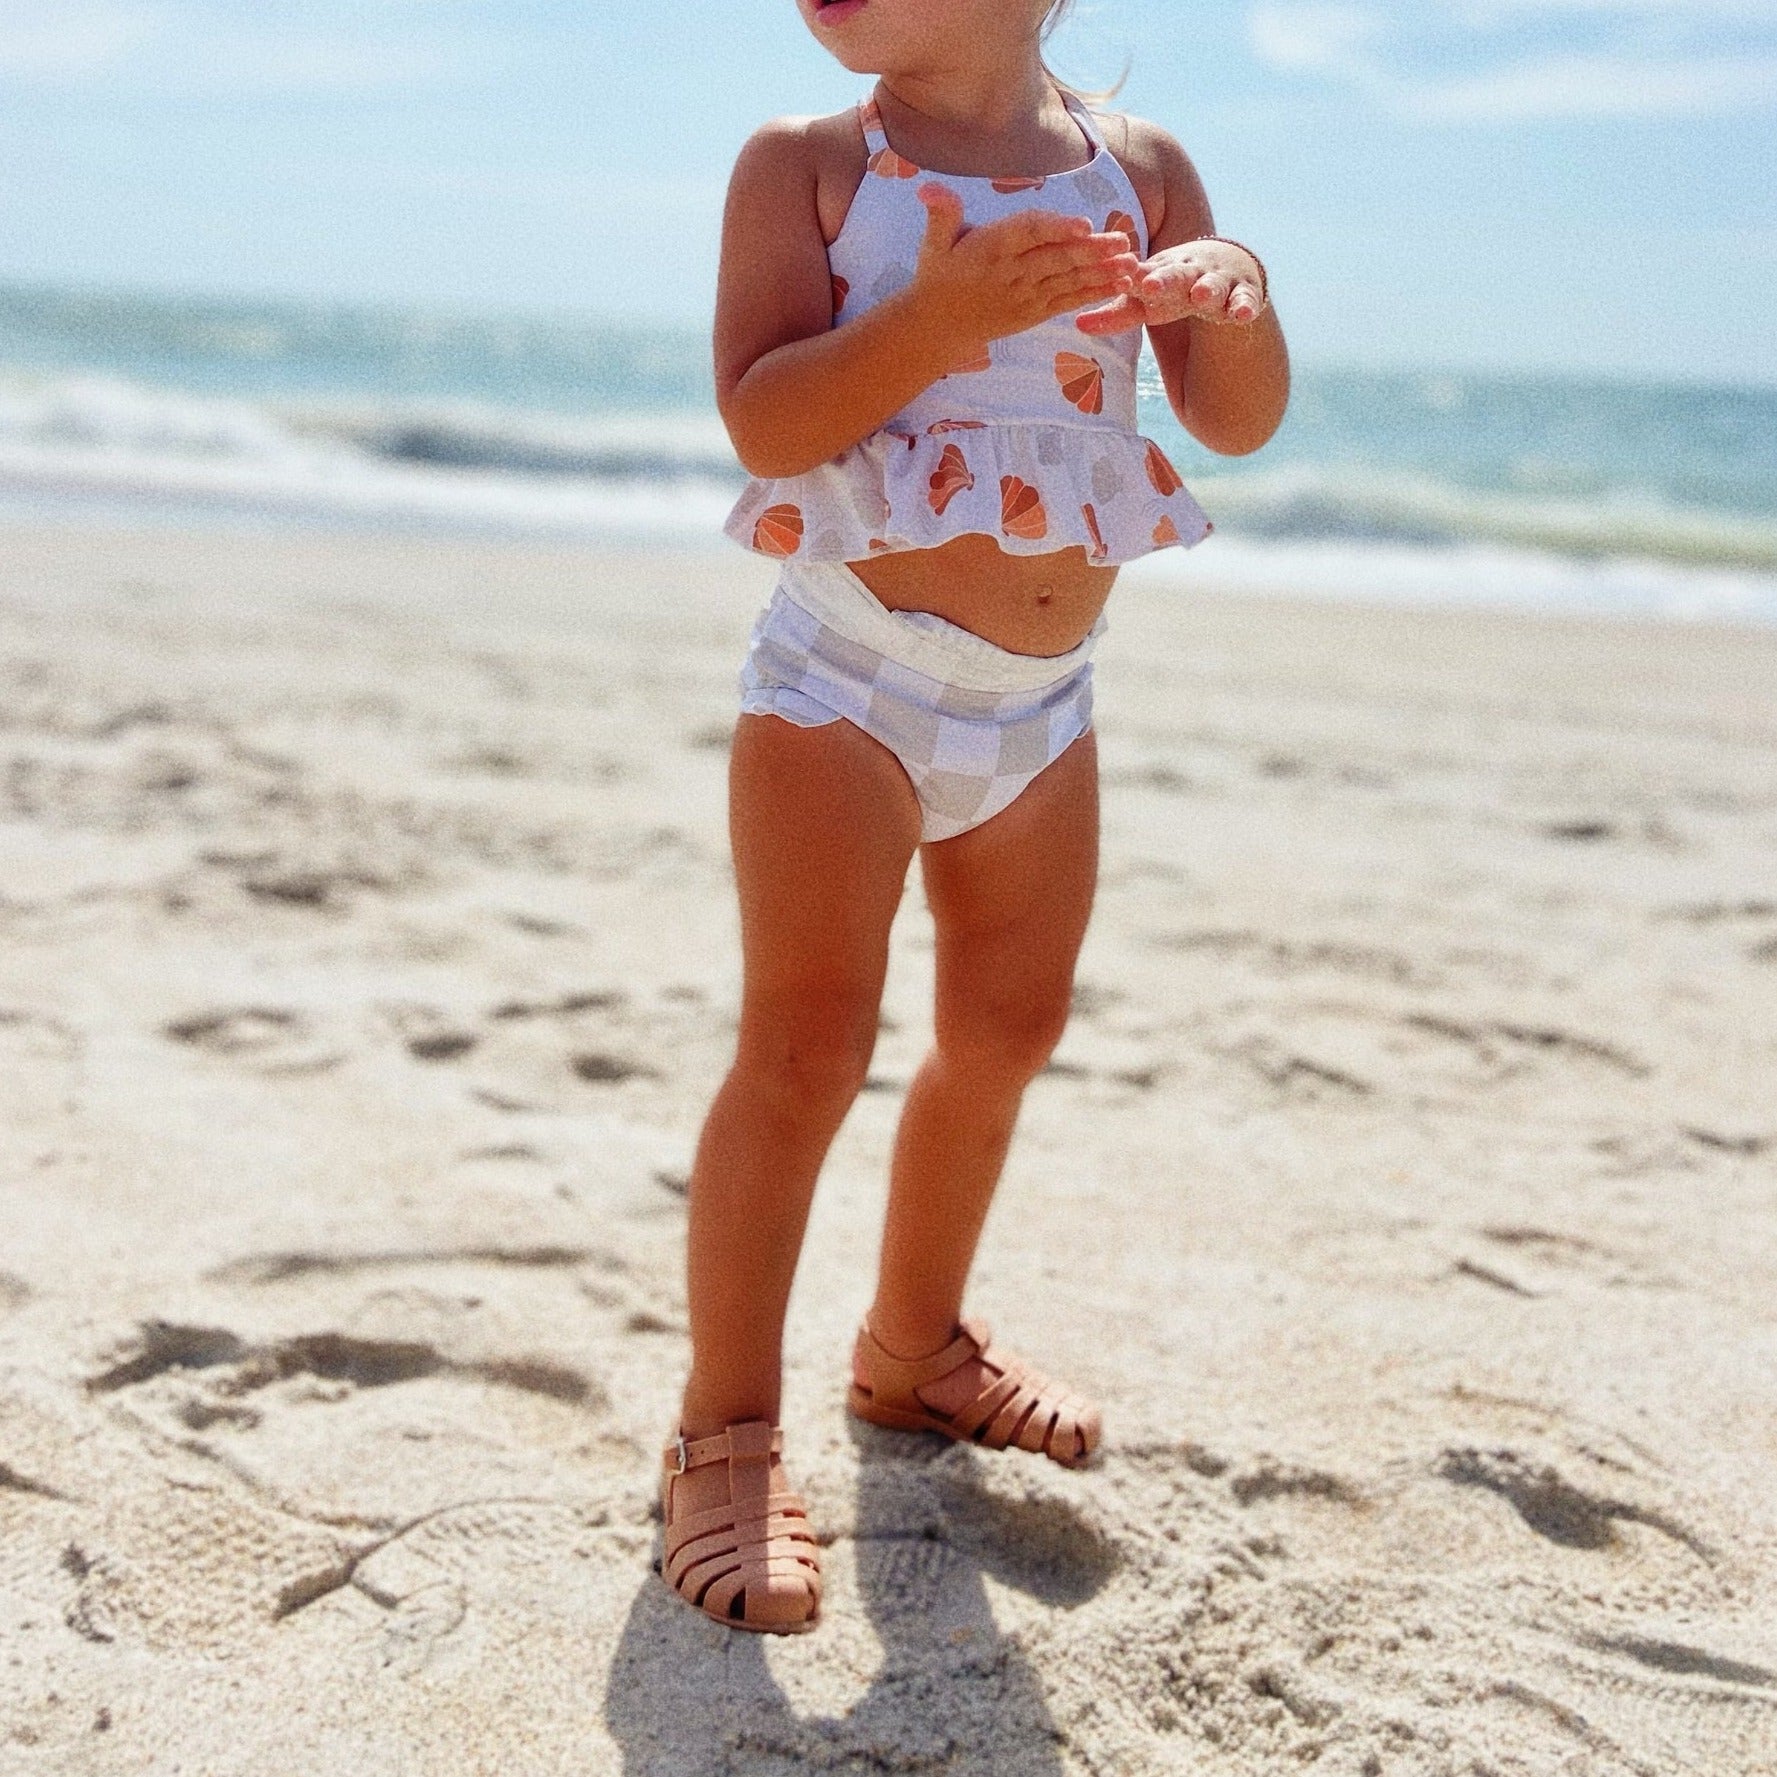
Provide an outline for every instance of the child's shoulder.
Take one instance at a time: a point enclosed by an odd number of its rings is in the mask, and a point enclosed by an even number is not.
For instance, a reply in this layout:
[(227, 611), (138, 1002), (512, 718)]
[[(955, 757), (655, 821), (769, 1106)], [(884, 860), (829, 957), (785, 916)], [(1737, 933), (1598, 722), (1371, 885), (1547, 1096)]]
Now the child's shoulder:
[(855, 160), (861, 164), (866, 152), (858, 108), (855, 104), (835, 113), (821, 115), (793, 114), (774, 117), (756, 127), (741, 149), (742, 160), (798, 161), (815, 171), (831, 163)]
[(1126, 113), (1094, 110), (1093, 115), (1105, 139), (1106, 146), (1122, 165), (1143, 204), (1152, 233), (1157, 233), (1169, 214), (1175, 226), (1183, 226), (1191, 235), (1206, 232), (1207, 202), (1200, 179), (1187, 151), (1172, 133), (1151, 120)]
[(783, 212), (811, 202), (824, 242), (829, 244), (837, 237), (850, 203), (866, 171), (867, 150), (856, 105), (839, 112), (820, 116), (794, 115), (776, 117), (757, 127), (740, 150), (729, 188), (737, 200), (766, 211)]
[(1190, 158), (1178, 139), (1162, 126), (1149, 119), (1128, 113), (1103, 111), (1094, 107), (1092, 113), (1110, 150), (1133, 173), (1137, 168), (1159, 178), (1191, 166)]

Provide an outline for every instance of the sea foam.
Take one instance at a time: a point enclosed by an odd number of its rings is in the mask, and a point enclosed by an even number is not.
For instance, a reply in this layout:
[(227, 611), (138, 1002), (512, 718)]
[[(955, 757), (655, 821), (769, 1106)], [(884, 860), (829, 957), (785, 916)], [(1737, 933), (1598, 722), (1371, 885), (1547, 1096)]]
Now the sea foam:
[[(292, 303), (236, 303), (0, 287), (0, 514), (86, 521), (366, 530), (713, 547), (743, 477), (714, 406), (706, 339), (566, 317), (480, 317)], [(1372, 597), (1770, 619), (1777, 592), (1777, 393), (1502, 377), (1302, 371), (1283, 430), (1253, 459), (1218, 459), (1182, 432), (1147, 363), (1141, 423), (1173, 455), (1218, 529), (1201, 550), (1164, 552), (1130, 570), (1142, 577)]]

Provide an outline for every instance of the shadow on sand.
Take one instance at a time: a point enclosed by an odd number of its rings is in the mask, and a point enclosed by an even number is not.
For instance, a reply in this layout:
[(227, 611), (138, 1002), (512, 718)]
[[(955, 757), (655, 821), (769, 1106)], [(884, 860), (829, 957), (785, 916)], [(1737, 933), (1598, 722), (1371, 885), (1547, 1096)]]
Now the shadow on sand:
[[(1032, 1665), (995, 1625), (984, 1577), (1063, 1609), (1095, 1595), (1118, 1565), (1115, 1549), (1065, 1502), (996, 1494), (983, 1482), (984, 1459), (970, 1448), (889, 1433), (849, 1421), (859, 1463), (853, 1548), (858, 1598), (881, 1646), (881, 1666), (866, 1692), (843, 1717), (797, 1715), (767, 1665), (764, 1636), (724, 1628), (683, 1604), (651, 1573), (634, 1600), (609, 1675), (605, 1717), (624, 1754), (625, 1777), (781, 1777), (804, 1771), (1018, 1773), (1018, 1777), (1061, 1777), (1058, 1736)], [(833, 1663), (834, 1679), (849, 1691), (867, 1644), (841, 1620), (853, 1608), (847, 1587), (832, 1585), (843, 1535), (828, 1552), (829, 1587), (820, 1629), (786, 1645)]]

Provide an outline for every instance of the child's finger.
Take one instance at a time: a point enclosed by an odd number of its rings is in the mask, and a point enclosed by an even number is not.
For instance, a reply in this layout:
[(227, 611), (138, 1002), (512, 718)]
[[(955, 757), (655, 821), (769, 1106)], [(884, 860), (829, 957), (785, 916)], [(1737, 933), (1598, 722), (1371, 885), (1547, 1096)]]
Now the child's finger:
[(1123, 281), (1098, 278), (1075, 278), (1048, 281), (1042, 287), (1042, 295), (1052, 315), (1121, 298), (1129, 294)]
[(1136, 286), (1136, 292), (1153, 305), (1176, 304), (1182, 300), (1188, 301), (1194, 274), (1171, 267), (1156, 268), (1150, 264), (1140, 270)]
[(940, 184), (928, 183), (917, 187), (916, 195), (927, 209), (927, 239), (944, 245), (953, 244), (963, 231), (964, 212), (961, 200), (953, 190)]
[(1230, 293), (1230, 281), (1225, 274), (1218, 272), (1205, 272), (1197, 277), (1189, 290), (1189, 301), (1194, 309), (1205, 311), (1223, 307)]
[(1094, 244), (1100, 237), (1089, 240), (1052, 244), (1030, 249), (1019, 256), (1021, 272), (1043, 281), (1076, 273), (1086, 275), (1111, 277), (1123, 282), (1132, 282), (1139, 268), (1133, 254), (1127, 251), (1105, 252)]
[(1109, 334), (1128, 330), (1142, 325), (1145, 319), (1144, 305), (1134, 295), (1124, 294), (1111, 303), (1102, 307), (1086, 310), (1076, 317), (1076, 326), (1080, 331), (1090, 334)]
[(1227, 311), (1230, 318), (1238, 322), (1248, 322), (1256, 318), (1262, 306), (1262, 296), (1257, 288), (1245, 282), (1236, 282), (1227, 302)]
[[(1056, 212), (1034, 209), (1019, 212), (983, 226), (980, 232), (997, 236), (1013, 254), (1064, 242), (1079, 242), (1092, 236), (1092, 225), (1086, 217), (1066, 216)], [(1118, 240), (1119, 247), (1126, 247), (1126, 240)]]
[(1085, 264), (1114, 261), (1133, 274), (1139, 273), (1140, 264), (1124, 238), (1116, 234), (1092, 234), (1084, 236), (1042, 243), (1025, 249), (1021, 257), (1032, 255), (1064, 254), (1074, 263)]

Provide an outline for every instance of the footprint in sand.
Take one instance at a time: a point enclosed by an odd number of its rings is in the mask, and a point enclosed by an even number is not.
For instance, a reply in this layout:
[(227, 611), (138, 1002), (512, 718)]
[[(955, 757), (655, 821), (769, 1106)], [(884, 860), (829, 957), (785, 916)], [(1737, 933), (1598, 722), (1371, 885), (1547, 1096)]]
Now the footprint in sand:
[(1270, 1500), (1307, 1498), (1355, 1508), (1365, 1505), (1365, 1496), (1355, 1483), (1329, 1471), (1262, 1455), (1228, 1476), (1228, 1487), (1243, 1508)]
[(197, 1011), (169, 1021), (160, 1028), (167, 1039), (265, 1075), (310, 1073), (337, 1066), (344, 1058), (343, 1050), (323, 1038), (307, 1015), (294, 1010), (256, 1005)]
[(412, 1059), (424, 1062), (440, 1062), (458, 1059), (477, 1047), (481, 1038), (462, 1022), (435, 1008), (418, 1003), (384, 1005), (378, 1009), (383, 1022), (398, 1035)]
[(1339, 1001), (1317, 1001), (1275, 1008), (1268, 1029), (1237, 1035), (1219, 1045), (1225, 1055), (1242, 1061), (1286, 1095), (1359, 1100), (1383, 1091), (1415, 1096), (1498, 1086), (1555, 1068), (1621, 1080), (1646, 1078), (1653, 1070), (1640, 1058), (1619, 1046), (1556, 1026), (1509, 1019), (1473, 1019), (1432, 1012), (1404, 1013)]
[(449, 1566), (425, 1552), (423, 1536), (411, 1533), (376, 1550), (358, 1564), (350, 1580), (355, 1589), (386, 1612), (377, 1647), (378, 1663), (406, 1677), (423, 1669), (440, 1646), (462, 1624), (468, 1609), (468, 1590)]
[[(149, 1320), (85, 1382), (88, 1394), (127, 1401), (129, 1415), (178, 1438), (185, 1448), (219, 1462), (278, 1506), (311, 1491), (361, 1515), (369, 1498), (451, 1498), (467, 1468), (479, 1461), (505, 1475), (540, 1433), (553, 1450), (582, 1437), (587, 1415), (602, 1415), (609, 1403), (602, 1387), (579, 1369), (540, 1354), (463, 1349), (474, 1328), (461, 1320), (446, 1342), (408, 1335), (411, 1316), (401, 1315), (402, 1336), (366, 1336), (331, 1327), (281, 1337), (249, 1338), (227, 1327)], [(369, 1460), (369, 1443), (399, 1450), (410, 1436), (423, 1446), (442, 1436), (458, 1447), (429, 1465), (418, 1450), (395, 1466)], [(465, 1450), (458, 1438), (475, 1426), (486, 1427), (508, 1420), (517, 1440), (509, 1454), (482, 1442)], [(342, 1462), (342, 1440), (365, 1439), (358, 1463)], [(539, 1421), (537, 1407), (556, 1409)]]
[[(521, 1111), (561, 1106), (556, 1096), (564, 1072), (587, 1085), (602, 1086), (663, 1079), (665, 1074), (653, 1064), (625, 1051), (625, 1025), (636, 1022), (627, 993), (609, 987), (586, 987), (499, 1001), (473, 1022), (419, 1006), (385, 1009), (384, 1016), (396, 1027), (417, 1059), (448, 1062), (476, 1050), (485, 1078), (473, 1091), (478, 1100), (500, 1110)], [(674, 1001), (701, 1004), (701, 992), (681, 989), (664, 995)]]
[(1777, 1148), (1777, 1136), (1739, 1132), (1729, 1133), (1693, 1125), (1683, 1125), (1678, 1132), (1709, 1151), (1741, 1158), (1755, 1158)]
[(244, 873), (240, 878), (240, 887), (251, 899), (270, 904), (336, 912), (346, 907), (354, 890), (365, 889), (387, 893), (396, 886), (390, 878), (371, 871), (347, 867), (321, 868), (296, 865), (275, 865)]
[(1071, 993), (1070, 1015), (1090, 1021), (1099, 1019), (1128, 998), (1122, 989), (1086, 980), (1076, 980)]
[(1763, 1666), (1727, 1657), (1684, 1643), (1634, 1635), (1596, 1636), (1582, 1637), (1582, 1644), (1601, 1652), (1622, 1655), (1656, 1671), (1687, 1677), (1698, 1677), (1763, 1689), (1777, 1689), (1777, 1673)]
[(647, 1064), (622, 1056), (599, 1051), (588, 1051), (574, 1054), (568, 1065), (577, 1078), (592, 1084), (613, 1084), (635, 1079), (657, 1080), (664, 1077), (659, 1070)]
[(517, 999), (501, 1002), (492, 1009), (489, 1016), (498, 1021), (520, 1021), (543, 1018), (570, 1017), (586, 1012), (616, 1010), (626, 1004), (627, 996), (617, 989), (580, 989), (541, 999)]
[(78, 1032), (51, 1015), (19, 1008), (0, 1008), (0, 1053), (10, 1061), (72, 1061), (80, 1056), (82, 1045)]
[(1632, 1255), (1577, 1236), (1523, 1224), (1491, 1224), (1474, 1231), (1484, 1245), (1455, 1258), (1452, 1273), (1513, 1295), (1532, 1300), (1560, 1292), (1573, 1282), (1587, 1280), (1615, 1286), (1651, 1282), (1653, 1274)]
[(1257, 971), (1282, 977), (1321, 972), (1400, 986), (1437, 986), (1442, 976), (1420, 960), (1396, 949), (1335, 938), (1301, 939), (1274, 937), (1253, 930), (1206, 928), (1156, 935), (1151, 941), (1157, 949), (1240, 961)]
[(588, 1263), (607, 1268), (617, 1261), (595, 1249), (554, 1245), (529, 1246), (483, 1246), (339, 1253), (292, 1251), (245, 1255), (205, 1273), (209, 1281), (256, 1286), (270, 1285), (317, 1274), (344, 1276), (384, 1269), (416, 1269), (470, 1265), (549, 1269), (573, 1269)]
[(1163, 795), (1189, 795), (1203, 788), (1192, 777), (1174, 765), (1162, 761), (1108, 770), (1102, 775), (1107, 786), (1150, 790)]
[(857, 1562), (867, 1570), (866, 1584), (894, 1605), (895, 1613), (918, 1619), (931, 1617), (943, 1590), (959, 1569), (960, 1559), (946, 1543), (922, 1536), (888, 1533), (856, 1536)]
[[(540, 1244), (531, 1246), (478, 1246), (334, 1253), (301, 1250), (243, 1255), (205, 1273), (206, 1281), (257, 1288), (317, 1280), (348, 1280), (381, 1272), (417, 1274), (485, 1266), (510, 1273), (572, 1272), (579, 1295), (599, 1308), (621, 1316), (623, 1331), (640, 1335), (684, 1330), (627, 1262), (613, 1252), (595, 1247)], [(525, 1359), (497, 1358), (477, 1371), (487, 1379), (556, 1398), (579, 1400), (589, 1387), (578, 1371)], [(211, 1346), (201, 1329), (192, 1335), (201, 1361), (195, 1367), (234, 1360), (235, 1345)], [(480, 1295), (449, 1298), (453, 1307), (479, 1306)], [(384, 1288), (377, 1296), (398, 1296), (398, 1289)], [(173, 1337), (163, 1326), (158, 1339)], [(678, 1175), (655, 1174), (657, 1181)]]
[(1715, 1556), (1707, 1542), (1669, 1513), (1608, 1491), (1570, 1479), (1549, 1462), (1539, 1461), (1512, 1448), (1483, 1449), (1471, 1447), (1445, 1449), (1435, 1467), (1439, 1477), (1456, 1485), (1491, 1492), (1505, 1500), (1537, 1536), (1569, 1548), (1598, 1551), (1616, 1546), (1621, 1537), (1616, 1526), (1625, 1522), (1647, 1526), (1711, 1564)]
[(1223, 1484), (1242, 1509), (1281, 1499), (1309, 1499), (1361, 1510), (1370, 1503), (1359, 1484), (1325, 1469), (1260, 1452), (1241, 1462), (1188, 1439), (1176, 1444), (1137, 1447), (1131, 1452), (1144, 1466), (1163, 1471), (1183, 1470), (1198, 1478)]
[(160, 1650), (188, 1650), (226, 1657), (275, 1630), (278, 1621), (306, 1599), (326, 1593), (353, 1564), (348, 1541), (332, 1529), (217, 1491), (167, 1486), (146, 1472), (137, 1491), (112, 1504), (101, 1523), (65, 1544), (61, 1564), (69, 1590), (63, 1616), (69, 1628), (91, 1642), (137, 1644)]

